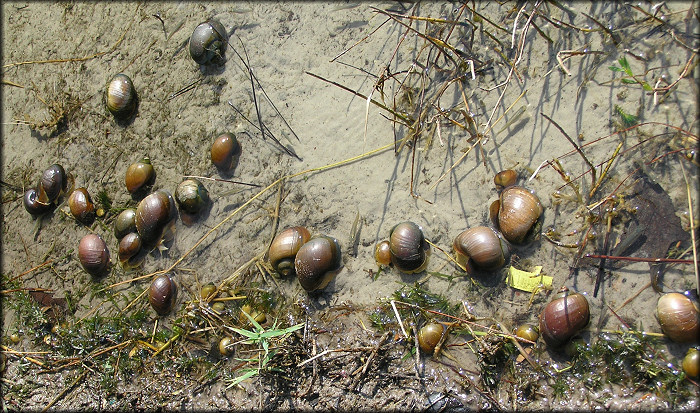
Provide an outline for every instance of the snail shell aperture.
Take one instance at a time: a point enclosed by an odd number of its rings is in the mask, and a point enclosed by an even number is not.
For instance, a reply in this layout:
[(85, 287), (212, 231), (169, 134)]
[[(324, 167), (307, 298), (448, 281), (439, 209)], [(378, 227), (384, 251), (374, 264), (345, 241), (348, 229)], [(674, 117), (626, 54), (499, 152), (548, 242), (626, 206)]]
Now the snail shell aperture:
[(94, 276), (99, 276), (104, 274), (109, 267), (110, 257), (106, 244), (102, 238), (96, 234), (87, 234), (80, 241), (78, 249), (78, 256), (81, 264), (85, 271)]
[(95, 218), (95, 207), (86, 188), (81, 187), (72, 191), (69, 197), (68, 202), (71, 214), (80, 222), (86, 225), (91, 225)]
[(127, 169), (125, 176), (125, 184), (129, 193), (134, 194), (145, 190), (146, 188), (154, 183), (156, 176), (154, 168), (151, 163), (150, 159), (148, 157), (144, 157), (143, 159), (130, 165)]
[(517, 244), (521, 244), (527, 242), (532, 235), (543, 212), (543, 208), (537, 196), (523, 187), (517, 186), (512, 186), (502, 190), (499, 200), (494, 201), (490, 209), (491, 217), (495, 224), (501, 232), (507, 241)]
[(120, 73), (113, 77), (108, 85), (106, 93), (106, 106), (115, 118), (120, 119), (126, 119), (131, 117), (136, 109), (137, 103), (137, 95), (132, 81), (126, 74)]
[(413, 222), (407, 221), (398, 224), (391, 230), (389, 240), (390, 246), (391, 260), (395, 267), (401, 271), (407, 273), (413, 273), (422, 271), (426, 267), (430, 248), (423, 234), (422, 228)]
[(339, 244), (335, 238), (322, 235), (311, 239), (302, 246), (297, 253), (294, 264), (297, 277), (302, 287), (307, 291), (312, 291), (325, 288), (335, 275), (340, 268), (342, 263), (342, 259)]
[(234, 134), (226, 132), (218, 136), (213, 143), (211, 147), (211, 162), (219, 169), (226, 172), (234, 169), (241, 151), (240, 145)]
[(588, 301), (584, 295), (577, 293), (571, 293), (567, 287), (562, 287), (559, 292), (551, 302), (547, 304), (540, 316), (539, 330), (547, 345), (554, 347), (560, 346), (582, 330), (588, 324), (590, 317), (590, 313)]
[(167, 239), (171, 236), (175, 221), (177, 217), (177, 211), (174, 199), (169, 192), (162, 190), (157, 190), (140, 201), (136, 209), (135, 218), (136, 229), (141, 238), (143, 245), (149, 249), (159, 244), (163, 239)]
[(299, 250), (311, 237), (310, 233), (305, 227), (299, 226), (295, 226), (284, 230), (275, 237), (269, 249), (269, 260), (274, 269), (283, 276), (288, 276), (294, 273), (294, 260)]
[(504, 265), (510, 254), (508, 245), (493, 229), (483, 226), (479, 226), (467, 230), (459, 234), (452, 243), (457, 256), (457, 262), (466, 267), (470, 273), (474, 268), (483, 270), (490, 271), (499, 269)]
[(223, 25), (217, 20), (212, 19), (199, 24), (194, 30), (189, 41), (189, 47), (190, 55), (195, 62), (201, 65), (205, 65), (211, 63), (219, 64), (223, 61), (227, 43), (227, 33)]
[(158, 315), (163, 316), (169, 313), (175, 301), (177, 293), (177, 288), (175, 282), (167, 275), (161, 274), (152, 280), (149, 290), (149, 302)]
[(51, 204), (45, 204), (39, 203), (37, 199), (38, 195), (37, 191), (33, 188), (29, 188), (25, 193), (23, 200), (23, 204), (25, 208), (31, 215), (35, 217), (43, 214), (47, 212), (51, 208)]

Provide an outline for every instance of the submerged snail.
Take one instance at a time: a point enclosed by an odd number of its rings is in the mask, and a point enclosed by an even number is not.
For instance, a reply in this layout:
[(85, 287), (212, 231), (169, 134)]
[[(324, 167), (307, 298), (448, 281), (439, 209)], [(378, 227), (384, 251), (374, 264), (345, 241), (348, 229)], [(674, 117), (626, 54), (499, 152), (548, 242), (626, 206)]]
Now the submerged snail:
[(691, 347), (687, 352), (685, 356), (682, 361), (682, 368), (686, 375), (692, 377), (696, 377), (700, 376), (700, 350)]
[(422, 271), (426, 267), (430, 249), (429, 245), (426, 241), (421, 227), (411, 221), (407, 221), (398, 224), (391, 230), (389, 240), (390, 246), (391, 262), (401, 271), (407, 273), (413, 273)]
[(175, 199), (181, 210), (189, 214), (197, 214), (206, 207), (210, 200), (207, 189), (204, 186), (200, 181), (194, 178), (190, 178), (181, 182), (176, 189), (175, 195)]
[(136, 109), (137, 103), (137, 95), (132, 80), (126, 74), (120, 73), (112, 78), (108, 85), (106, 92), (106, 106), (115, 118), (120, 119), (126, 119), (131, 117)]
[(104, 274), (108, 268), (110, 263), (110, 255), (106, 244), (102, 238), (96, 234), (87, 234), (80, 241), (78, 249), (78, 256), (81, 264), (85, 271), (94, 276), (99, 276)]
[(177, 215), (177, 211), (175, 202), (169, 192), (162, 190), (157, 190), (140, 201), (136, 209), (135, 218), (135, 223), (137, 231), (141, 238), (143, 245), (150, 249), (159, 244), (164, 239), (169, 239), (171, 235)]
[(175, 283), (168, 275), (162, 274), (152, 280), (149, 290), (149, 302), (158, 315), (163, 316), (169, 313), (175, 301), (177, 293), (177, 288)]
[(269, 260), (274, 269), (280, 274), (284, 276), (289, 276), (295, 272), (294, 261), (298, 251), (311, 237), (310, 233), (305, 227), (299, 226), (295, 226), (286, 229), (279, 233), (273, 240), (269, 250)]
[(211, 161), (216, 167), (223, 171), (229, 171), (235, 168), (239, 156), (241, 151), (240, 145), (234, 134), (227, 132), (218, 136), (214, 141), (211, 147)]
[(95, 207), (87, 190), (85, 187), (81, 187), (72, 191), (69, 197), (68, 202), (71, 214), (80, 222), (86, 225), (91, 225), (95, 218)]
[(43, 214), (49, 211), (52, 205), (48, 204), (45, 204), (38, 202), (38, 193), (35, 189), (31, 188), (25, 192), (23, 199), (23, 204), (25, 208), (31, 215), (35, 217)]
[(144, 158), (130, 165), (127, 169), (125, 176), (125, 184), (129, 193), (133, 194), (144, 191), (154, 183), (156, 176), (154, 168), (149, 158), (144, 156)]
[(423, 326), (418, 333), (418, 342), (421, 350), (426, 353), (432, 354), (445, 333), (445, 326), (441, 323), (432, 322)]
[(455, 239), (453, 243), (453, 247), (456, 253), (458, 263), (466, 267), (468, 272), (472, 272), (475, 268), (487, 271), (491, 271), (499, 269), (503, 266), (510, 255), (509, 248), (506, 242), (491, 228), (483, 226), (479, 226), (467, 230), (459, 234)]
[(116, 238), (120, 240), (127, 234), (132, 232), (136, 232), (136, 224), (135, 222), (136, 210), (132, 208), (127, 208), (121, 212), (116, 218), (114, 222), (114, 233)]
[(540, 315), (539, 331), (547, 345), (554, 347), (560, 346), (583, 329), (588, 324), (590, 317), (589, 305), (586, 297), (578, 293), (571, 293), (568, 288), (564, 286), (550, 303), (548, 303)]
[(517, 178), (517, 172), (511, 169), (507, 169), (497, 173), (494, 177), (494, 183), (497, 189), (501, 189), (515, 185)]
[(697, 300), (692, 299), (684, 294), (674, 292), (665, 294), (659, 298), (657, 305), (657, 317), (660, 325), (664, 333), (673, 341), (684, 343), (698, 342), (700, 331), (700, 311)]
[(336, 239), (325, 235), (322, 235), (311, 239), (301, 246), (295, 257), (294, 265), (296, 274), (300, 284), (307, 291), (312, 291), (325, 288), (333, 278), (341, 267), (342, 261), (340, 247)]
[(515, 335), (520, 338), (535, 342), (539, 337), (539, 333), (536, 327), (530, 324), (521, 324), (515, 331)]
[(214, 63), (218, 64), (222, 62), (227, 44), (227, 33), (223, 25), (216, 20), (212, 19), (198, 25), (194, 30), (189, 41), (189, 50), (192, 58), (197, 64), (204, 65)]
[(543, 208), (537, 196), (523, 187), (517, 186), (511, 186), (503, 190), (499, 198), (491, 204), (490, 211), (491, 218), (496, 226), (508, 241), (517, 244), (521, 244), (527, 242), (534, 233), (543, 211)]
[(375, 260), (378, 266), (389, 266), (391, 263), (391, 259), (390, 244), (388, 240), (383, 240), (376, 245), (375, 250)]
[(122, 237), (119, 243), (118, 250), (118, 258), (122, 265), (126, 267), (134, 267), (139, 265), (143, 259), (143, 253), (141, 237), (135, 232), (131, 232)]
[(43, 172), (37, 190), (37, 202), (48, 205), (55, 202), (67, 190), (69, 178), (62, 166), (58, 164), (53, 164)]

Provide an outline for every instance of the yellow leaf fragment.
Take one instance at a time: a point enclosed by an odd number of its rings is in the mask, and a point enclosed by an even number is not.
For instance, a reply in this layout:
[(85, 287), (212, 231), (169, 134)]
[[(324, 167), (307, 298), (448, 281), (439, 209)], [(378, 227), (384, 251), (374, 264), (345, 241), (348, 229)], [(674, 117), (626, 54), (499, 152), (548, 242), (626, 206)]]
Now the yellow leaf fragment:
[(540, 288), (551, 289), (553, 277), (541, 274), (542, 266), (536, 266), (533, 272), (529, 272), (517, 269), (512, 266), (508, 270), (508, 276), (506, 280), (507, 285), (509, 286), (523, 291), (532, 292)]

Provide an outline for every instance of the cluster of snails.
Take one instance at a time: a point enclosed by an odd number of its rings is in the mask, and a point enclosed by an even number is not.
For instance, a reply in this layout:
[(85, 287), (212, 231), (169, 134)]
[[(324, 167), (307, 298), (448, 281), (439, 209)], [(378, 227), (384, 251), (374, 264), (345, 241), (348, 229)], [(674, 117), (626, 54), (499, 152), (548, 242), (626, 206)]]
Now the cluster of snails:
[(72, 182), (72, 178), (60, 164), (53, 164), (44, 171), (36, 187), (28, 189), (25, 193), (23, 199), (23, 203), (26, 210), (34, 217), (42, 215), (50, 210), (57, 202), (62, 195), (66, 193), (69, 188), (69, 183)]
[(396, 225), (391, 229), (388, 240), (384, 240), (378, 243), (375, 250), (375, 259), (378, 265), (383, 266), (392, 265), (404, 273), (414, 273), (423, 271), (427, 265), (428, 260), (430, 253), (430, 246), (426, 240), (422, 228), (418, 225), (409, 221), (405, 221)]
[(308, 292), (324, 289), (335, 276), (342, 266), (341, 250), (338, 242), (335, 238), (325, 235), (316, 235), (312, 237), (310, 233), (304, 226), (294, 226), (281, 231), (273, 240), (268, 253), (270, 263), (277, 272), (284, 276), (295, 274), (301, 286)]

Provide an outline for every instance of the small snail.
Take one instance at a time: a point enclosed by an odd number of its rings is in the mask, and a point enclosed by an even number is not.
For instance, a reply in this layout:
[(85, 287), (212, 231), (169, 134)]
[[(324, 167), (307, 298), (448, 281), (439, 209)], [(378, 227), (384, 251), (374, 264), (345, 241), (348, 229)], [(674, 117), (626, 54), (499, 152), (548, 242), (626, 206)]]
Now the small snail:
[(80, 222), (86, 225), (91, 225), (95, 218), (95, 207), (87, 190), (85, 187), (81, 187), (72, 191), (69, 197), (68, 202), (71, 214)]
[(99, 276), (104, 274), (108, 268), (110, 263), (110, 255), (106, 244), (102, 238), (96, 234), (87, 234), (80, 241), (78, 249), (78, 256), (81, 264), (85, 271), (94, 276)]
[(475, 268), (487, 271), (491, 271), (499, 269), (503, 266), (510, 255), (508, 244), (492, 229), (484, 226), (479, 226), (467, 230), (459, 234), (455, 239), (453, 243), (453, 247), (456, 253), (458, 263), (466, 267), (468, 272), (472, 272)]
[(515, 331), (515, 335), (520, 338), (535, 342), (539, 337), (539, 333), (536, 327), (530, 324), (521, 324)]
[(129, 233), (136, 232), (136, 224), (135, 222), (136, 210), (132, 208), (127, 208), (121, 212), (116, 218), (114, 222), (114, 231), (115, 237), (119, 240)]
[(199, 180), (191, 178), (181, 182), (176, 189), (175, 195), (175, 199), (179, 206), (185, 213), (193, 215), (199, 213), (202, 209), (206, 207), (210, 200), (207, 190)]
[(498, 190), (502, 190), (501, 189), (515, 185), (517, 178), (517, 174), (514, 170), (510, 169), (506, 169), (497, 173), (494, 177), (494, 184)]
[(163, 316), (169, 313), (175, 301), (177, 293), (177, 288), (175, 282), (167, 275), (161, 274), (152, 280), (149, 290), (149, 302), (158, 315)]
[(423, 326), (418, 333), (418, 341), (420, 349), (425, 353), (432, 354), (440, 341), (445, 331), (445, 326), (441, 323), (432, 322)]
[(198, 64), (203, 65), (214, 63), (218, 64), (222, 62), (227, 44), (227, 33), (223, 25), (216, 20), (212, 19), (198, 25), (194, 30), (189, 41), (189, 49), (192, 59)]
[(312, 291), (325, 288), (335, 275), (340, 268), (342, 263), (340, 248), (338, 241), (334, 238), (326, 236), (318, 236), (303, 244), (297, 253), (294, 264), (297, 277), (302, 287), (307, 291)]
[(115, 118), (122, 120), (130, 118), (133, 114), (137, 105), (137, 95), (132, 81), (126, 74), (120, 73), (112, 78), (108, 85), (106, 92), (106, 104), (107, 108)]
[(233, 351), (233, 346), (232, 348), (233, 340), (231, 337), (227, 336), (222, 338), (219, 342), (219, 343), (218, 347), (220, 355), (225, 357), (230, 355)]
[(255, 309), (248, 303), (245, 303), (241, 308), (241, 313), (239, 316), (239, 322), (246, 325), (250, 323), (250, 319), (244, 314), (246, 313), (258, 323), (263, 325), (267, 320), (266, 314)]
[(578, 293), (570, 293), (568, 287), (562, 287), (559, 292), (551, 302), (547, 304), (540, 316), (539, 330), (547, 345), (554, 347), (560, 346), (583, 329), (588, 324), (590, 316), (589, 306), (586, 297)]
[(169, 192), (161, 189), (150, 194), (139, 203), (136, 209), (135, 218), (136, 227), (143, 243), (148, 249), (160, 244), (163, 239), (168, 239), (172, 232), (177, 214), (175, 202)]
[(664, 333), (672, 340), (676, 342), (685, 343), (698, 342), (700, 331), (700, 315), (697, 301), (681, 293), (667, 293), (660, 297), (657, 304), (657, 317), (660, 325)]
[(206, 300), (216, 292), (217, 287), (212, 283), (208, 283), (201, 288), (200, 292), (200, 296), (202, 300)]
[(401, 271), (407, 273), (413, 273), (422, 271), (426, 267), (430, 248), (424, 237), (422, 228), (413, 222), (406, 221), (398, 224), (391, 230), (389, 240), (390, 246), (391, 260), (395, 267)]
[(143, 259), (143, 254), (141, 237), (135, 232), (131, 232), (122, 237), (119, 243), (118, 257), (123, 266), (128, 267), (134, 267), (139, 265)]
[(269, 251), (269, 259), (271, 264), (276, 271), (283, 276), (288, 276), (294, 273), (294, 259), (301, 246), (308, 242), (311, 236), (309, 232), (305, 227), (299, 226), (295, 226), (284, 230), (277, 235), (272, 242)]
[(378, 266), (389, 266), (391, 263), (391, 259), (390, 244), (388, 240), (383, 240), (376, 245), (375, 250), (375, 260)]
[(127, 169), (125, 176), (125, 184), (129, 193), (133, 194), (144, 191), (154, 183), (156, 176), (154, 168), (149, 158), (145, 156), (143, 159), (130, 165)]
[(69, 178), (61, 165), (57, 164), (53, 164), (43, 172), (37, 190), (38, 194), (37, 201), (47, 205), (55, 202), (67, 190)]
[(696, 377), (700, 376), (700, 350), (690, 347), (682, 361), (682, 368), (686, 375), (690, 377)]
[(512, 243), (521, 244), (527, 242), (534, 232), (542, 214), (543, 208), (537, 196), (523, 187), (517, 186), (512, 186), (502, 190), (499, 200), (494, 201), (491, 205), (490, 210), (491, 219), (507, 240)]
[(218, 136), (213, 143), (211, 147), (211, 161), (217, 168), (225, 172), (234, 169), (241, 151), (240, 145), (234, 134), (226, 132)]
[(51, 209), (51, 205), (39, 203), (37, 199), (38, 195), (37, 191), (33, 188), (29, 188), (25, 193), (23, 199), (23, 204), (25, 208), (32, 216), (36, 217), (43, 214), (47, 212)]

